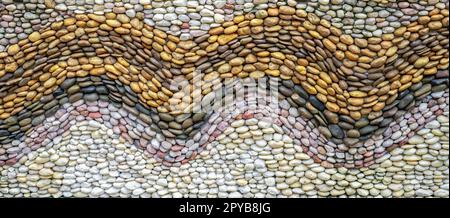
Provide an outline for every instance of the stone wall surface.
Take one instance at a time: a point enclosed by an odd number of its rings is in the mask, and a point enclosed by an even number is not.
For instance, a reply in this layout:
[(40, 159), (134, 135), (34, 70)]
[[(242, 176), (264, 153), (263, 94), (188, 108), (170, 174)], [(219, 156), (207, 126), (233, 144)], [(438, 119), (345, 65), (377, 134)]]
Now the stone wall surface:
[(224, 198), (303, 197), (449, 197), (449, 0), (120, 0), (0, 0), (0, 197), (220, 197)]

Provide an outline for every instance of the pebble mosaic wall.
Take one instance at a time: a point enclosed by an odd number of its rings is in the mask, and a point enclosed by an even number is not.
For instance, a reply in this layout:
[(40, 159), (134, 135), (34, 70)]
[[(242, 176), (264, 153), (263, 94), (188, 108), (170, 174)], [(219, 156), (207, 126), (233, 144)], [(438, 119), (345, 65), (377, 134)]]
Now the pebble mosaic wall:
[(449, 0), (128, 0), (0, 0), (0, 197), (220, 197), (225, 198), (304, 197), (449, 197)]

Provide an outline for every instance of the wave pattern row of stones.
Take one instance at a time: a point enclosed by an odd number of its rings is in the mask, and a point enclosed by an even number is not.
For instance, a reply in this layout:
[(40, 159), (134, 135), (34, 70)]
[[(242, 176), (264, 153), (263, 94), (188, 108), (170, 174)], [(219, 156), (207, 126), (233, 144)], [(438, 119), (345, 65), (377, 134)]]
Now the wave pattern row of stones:
[(143, 0), (127, 0), (123, 1), (105, 0), (32, 0), (17, 1), (11, 0), (1, 0), (0, 5), (1, 12), (0, 33), (0, 50), (3, 50), (9, 44), (17, 43), (19, 39), (24, 39), (32, 32), (47, 26), (51, 23), (72, 15), (90, 13), (102, 14), (110, 12), (124, 13), (131, 18), (136, 17), (144, 19), (145, 23), (158, 28), (168, 33), (179, 36), (182, 41), (206, 34), (208, 30), (218, 26), (225, 22), (230, 21), (236, 16), (251, 12), (263, 11), (269, 7), (277, 5), (286, 5), (312, 12), (331, 22), (334, 27), (341, 28), (345, 33), (357, 38), (370, 37), (374, 36), (379, 37), (385, 33), (391, 33), (397, 28), (417, 21), (418, 17), (426, 15), (436, 7), (442, 9), (448, 8), (448, 0), (429, 0), (426, 5), (413, 1), (392, 1), (319, 0), (298, 1), (292, 0), (178, 0), (173, 1)]

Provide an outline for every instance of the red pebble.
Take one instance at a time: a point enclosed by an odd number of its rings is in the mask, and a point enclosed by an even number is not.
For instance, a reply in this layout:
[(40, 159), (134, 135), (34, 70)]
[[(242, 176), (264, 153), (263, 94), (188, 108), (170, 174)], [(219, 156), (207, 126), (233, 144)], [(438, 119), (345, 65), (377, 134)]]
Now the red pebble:
[(234, 9), (234, 5), (232, 4), (225, 4), (224, 7), (226, 9)]
[(374, 160), (374, 157), (373, 156), (369, 156), (371, 157), (364, 158), (364, 162), (366, 163), (370, 162)]
[(326, 155), (327, 151), (322, 147), (318, 147), (317, 150), (319, 154)]
[(373, 156), (373, 151), (369, 151), (365, 153), (362, 155), (367, 158)]
[(388, 152), (385, 151), (381, 153), (376, 153), (374, 154), (374, 158), (379, 158), (383, 156)]
[(321, 163), (322, 161), (319, 157), (314, 155), (313, 157), (312, 155), (312, 159), (313, 159), (315, 163)]
[(197, 155), (197, 153), (198, 152), (194, 151), (189, 159), (189, 160), (193, 160)]
[(146, 147), (146, 150), (151, 154), (155, 154), (158, 152), (150, 145)]
[(133, 143), (133, 141), (131, 137), (125, 132), (122, 132), (121, 136), (130, 143)]
[(327, 161), (322, 161), (321, 164), (322, 167), (327, 168), (333, 168), (333, 164), (332, 164)]
[(185, 159), (181, 161), (181, 164), (185, 164), (189, 162), (189, 159)]
[(44, 138), (42, 137), (38, 137), (34, 139), (34, 143), (37, 144), (39, 144), (43, 142), (44, 140)]
[(246, 111), (242, 116), (243, 119), (250, 119), (254, 117), (254, 114), (252, 112)]
[(356, 166), (353, 164), (349, 163), (345, 163), (343, 166), (346, 168), (353, 168)]
[(101, 118), (102, 115), (100, 114), (102, 113), (96, 112), (92, 113), (89, 113), (89, 117), (93, 119)]
[(344, 164), (342, 163), (337, 163), (333, 166), (336, 168), (339, 168), (344, 166)]
[(177, 151), (181, 151), (184, 147), (179, 145), (175, 145), (171, 147), (171, 150), (176, 152)]
[(4, 163), (9, 166), (10, 166), (14, 165), (17, 161), (17, 159), (15, 158), (13, 158), (8, 160)]
[(188, 23), (184, 22), (186, 23), (182, 23), (181, 27), (180, 25), (181, 29), (189, 29), (190, 26), (189, 23)]
[(215, 138), (219, 136), (221, 133), (222, 132), (217, 130), (215, 131), (210, 135)]
[(159, 150), (156, 154), (156, 156), (162, 159), (165, 157), (165, 153), (164, 153), (160, 151)]
[(120, 128), (121, 132), (128, 132), (126, 127), (123, 125), (119, 125), (119, 130)]
[(364, 167), (368, 167), (376, 162), (372, 160), (373, 161), (370, 161), (366, 163), (364, 163)]

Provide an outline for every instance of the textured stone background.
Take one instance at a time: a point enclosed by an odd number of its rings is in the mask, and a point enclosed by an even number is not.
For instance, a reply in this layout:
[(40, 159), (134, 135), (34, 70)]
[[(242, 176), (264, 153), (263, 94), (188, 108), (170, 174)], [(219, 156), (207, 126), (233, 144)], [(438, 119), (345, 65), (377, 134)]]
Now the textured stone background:
[[(190, 0), (159, 1), (145, 0), (114, 1), (101, 0), (0, 0), (0, 197), (357, 197), (448, 197), (449, 163), (448, 1), (336, 0), (303, 1), (285, 0)], [(191, 111), (201, 106), (203, 110), (197, 113)], [(230, 104), (210, 106), (223, 101)]]

